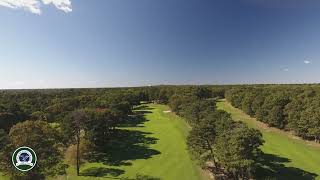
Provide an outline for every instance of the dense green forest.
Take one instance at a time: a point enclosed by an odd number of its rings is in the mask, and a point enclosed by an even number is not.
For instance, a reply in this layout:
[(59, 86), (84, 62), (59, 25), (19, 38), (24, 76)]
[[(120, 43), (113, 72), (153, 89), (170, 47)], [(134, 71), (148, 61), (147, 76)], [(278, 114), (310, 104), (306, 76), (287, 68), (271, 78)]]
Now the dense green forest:
[(226, 98), (233, 106), (241, 109), (249, 115), (271, 126), (288, 131), (293, 131), (296, 135), (308, 140), (313, 140), (318, 143), (320, 139), (320, 87), (317, 85), (270, 85), (268, 86), (242, 86), (234, 87), (226, 91)]
[[(229, 114), (216, 108), (216, 101), (225, 97), (235, 106), (242, 109), (247, 113), (270, 125), (286, 130), (292, 130), (304, 138), (319, 141), (320, 135), (320, 123), (318, 115), (319, 111), (319, 87), (315, 85), (257, 85), (253, 86), (166, 86), (104, 89), (69, 89), (47, 90), (7, 90), (0, 91), (0, 172), (13, 179), (41, 179), (66, 174), (66, 169), (70, 166), (64, 157), (66, 153), (72, 153), (74, 160), (77, 175), (80, 175), (81, 167), (84, 161), (93, 161), (103, 154), (103, 150), (114, 145), (113, 137), (121, 136), (122, 131), (118, 129), (135, 121), (136, 116), (134, 109), (145, 103), (167, 104), (173, 112), (182, 117), (192, 127), (187, 139), (188, 149), (194, 160), (204, 169), (212, 173), (216, 178), (227, 179), (249, 179), (255, 177), (255, 171), (258, 167), (257, 161), (262, 152), (259, 147), (264, 143), (261, 133), (257, 130), (249, 128), (246, 124), (233, 120)], [(11, 167), (11, 154), (16, 148), (27, 144), (37, 152), (40, 165), (28, 173), (18, 172)], [(152, 177), (137, 175), (137, 179), (152, 179)]]
[(224, 111), (216, 109), (216, 97), (211, 97), (208, 89), (201, 88), (193, 95), (174, 95), (169, 100), (169, 105), (173, 111), (185, 118), (192, 127), (192, 129), (187, 139), (187, 143), (190, 151), (194, 157), (204, 169), (207, 169), (214, 174), (217, 179), (247, 179), (254, 178), (255, 170), (257, 166), (256, 160), (261, 153), (259, 146), (263, 144), (262, 135), (258, 130), (249, 128), (243, 123), (234, 121), (229, 114)]

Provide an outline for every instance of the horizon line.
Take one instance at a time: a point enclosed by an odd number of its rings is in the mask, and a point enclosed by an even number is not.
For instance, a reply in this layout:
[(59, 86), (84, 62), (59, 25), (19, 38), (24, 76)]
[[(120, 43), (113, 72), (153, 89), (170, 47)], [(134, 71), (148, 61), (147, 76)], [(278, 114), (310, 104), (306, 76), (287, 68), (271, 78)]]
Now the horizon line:
[(253, 85), (319, 85), (320, 83), (318, 82), (314, 82), (316, 83), (236, 83), (216, 84), (159, 84), (151, 85), (131, 86), (112, 86), (106, 87), (108, 86), (102, 87), (62, 87), (42, 88), (0, 88), (0, 91), (11, 90), (59, 90), (74, 89), (78, 90), (79, 89), (109, 89), (128, 88), (141, 88), (150, 87), (169, 86), (239, 86), (244, 85), (248, 86)]

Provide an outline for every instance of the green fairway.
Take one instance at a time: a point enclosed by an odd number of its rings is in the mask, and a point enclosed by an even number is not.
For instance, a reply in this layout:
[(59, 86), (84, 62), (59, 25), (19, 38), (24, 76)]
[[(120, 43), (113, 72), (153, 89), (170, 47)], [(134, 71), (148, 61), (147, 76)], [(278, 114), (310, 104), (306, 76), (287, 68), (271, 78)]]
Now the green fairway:
[[(169, 110), (168, 106), (151, 104), (144, 107), (137, 111), (144, 113), (145, 118), (145, 122), (136, 124), (134, 127), (130, 127), (120, 128), (127, 133), (123, 139), (118, 143), (112, 151), (113, 161), (114, 165), (108, 165), (102, 162), (96, 163), (86, 163), (81, 168), (81, 176), (79, 177), (75, 176), (75, 168), (73, 167), (69, 168), (68, 172), (67, 179), (104, 179), (107, 177), (113, 179), (129, 178), (134, 179), (137, 173), (165, 180), (194, 180), (203, 179), (199, 169), (191, 159), (186, 148), (186, 144), (185, 141), (189, 128), (185, 121), (167, 110)], [(66, 177), (64, 176), (54, 179), (66, 179)]]
[(231, 106), (232, 105), (224, 100), (217, 103), (219, 109), (225, 110), (231, 114), (234, 120), (239, 120), (247, 123), (251, 127), (259, 129), (262, 132), (265, 142), (261, 149), (265, 153), (263, 162), (260, 163), (264, 165), (263, 168), (258, 169), (258, 174), (261, 178), (264, 177), (263, 179), (267, 176), (277, 179), (314, 179), (312, 178), (320, 179), (320, 146), (314, 143), (304, 141), (293, 136), (288, 133), (282, 131), (274, 128), (270, 128), (250, 117), (240, 110)]

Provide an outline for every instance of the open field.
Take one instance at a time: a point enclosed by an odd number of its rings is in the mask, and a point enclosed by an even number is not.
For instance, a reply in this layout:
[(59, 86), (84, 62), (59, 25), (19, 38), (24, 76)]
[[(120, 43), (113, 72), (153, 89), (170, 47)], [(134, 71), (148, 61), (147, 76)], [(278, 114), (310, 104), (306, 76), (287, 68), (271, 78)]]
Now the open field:
[(276, 179), (314, 179), (312, 178), (320, 179), (320, 149), (319, 145), (299, 139), (289, 133), (281, 131), (277, 129), (268, 127), (254, 118), (252, 118), (240, 110), (236, 108), (232, 107), (232, 105), (224, 100), (217, 103), (219, 109), (225, 110), (231, 114), (233, 119), (236, 120), (242, 121), (248, 124), (250, 127), (259, 129), (262, 132), (265, 142), (261, 149), (265, 153), (263, 162), (261, 160), (262, 167), (258, 169), (258, 173), (260, 178), (264, 179), (269, 176)]
[(132, 124), (120, 129), (127, 131), (127, 135), (121, 139), (111, 152), (113, 158), (104, 162), (94, 163), (86, 163), (81, 168), (81, 176), (77, 178), (74, 167), (69, 167), (67, 176), (60, 177), (57, 179), (67, 179), (71, 180), (76, 179), (106, 179), (104, 178), (116, 179), (127, 178), (134, 179), (137, 173), (166, 180), (176, 180), (180, 179), (187, 180), (197, 180), (202, 179), (199, 169), (191, 159), (186, 148), (185, 138), (186, 138), (189, 128), (185, 121), (172, 113), (168, 112), (168, 106), (151, 104), (146, 106), (141, 106), (138, 111), (144, 114), (145, 119)]

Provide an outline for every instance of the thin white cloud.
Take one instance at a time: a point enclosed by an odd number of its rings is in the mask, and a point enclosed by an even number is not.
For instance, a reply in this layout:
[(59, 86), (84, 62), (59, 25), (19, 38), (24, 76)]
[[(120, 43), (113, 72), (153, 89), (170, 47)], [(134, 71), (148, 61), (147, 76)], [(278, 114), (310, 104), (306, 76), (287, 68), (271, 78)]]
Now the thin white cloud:
[(282, 69), (283, 71), (288, 72), (290, 70), (287, 68)]
[(69, 0), (42, 0), (42, 1), (45, 5), (52, 4), (58, 9), (63, 11), (67, 13), (70, 12), (72, 12), (71, 3), (71, 1)]
[(307, 64), (311, 64), (311, 61), (307, 60), (304, 60), (304, 63)]
[(36, 14), (40, 14), (41, 13), (40, 6), (40, 2), (37, 0), (0, 0), (0, 6), (2, 6), (14, 9), (24, 9)]
[(50, 5), (50, 4), (54, 5), (57, 9), (61, 10), (67, 13), (72, 11), (71, 2), (71, 0), (0, 0), (0, 6), (2, 6), (14, 9), (23, 9), (35, 14), (41, 14), (41, 6), (46, 5)]

